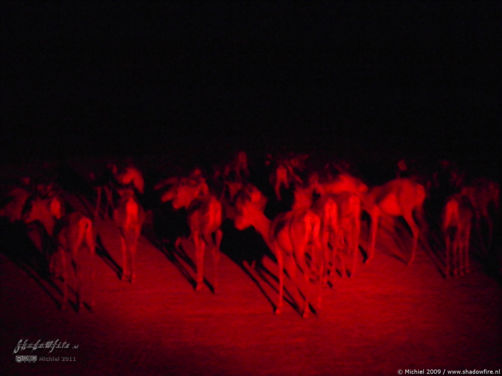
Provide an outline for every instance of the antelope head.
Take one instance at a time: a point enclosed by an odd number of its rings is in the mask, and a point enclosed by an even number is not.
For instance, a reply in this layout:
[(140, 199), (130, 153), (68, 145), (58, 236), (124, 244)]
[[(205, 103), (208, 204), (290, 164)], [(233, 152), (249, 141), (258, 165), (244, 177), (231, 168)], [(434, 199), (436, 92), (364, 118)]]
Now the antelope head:
[(234, 218), (234, 224), (237, 230), (242, 230), (254, 226), (258, 218), (262, 217), (264, 208), (266, 204), (266, 198), (256, 187), (250, 186), (240, 192), (237, 197), (235, 202), (236, 214)]
[(55, 197), (49, 198), (41, 198), (38, 197), (29, 199), (26, 203), (22, 213), (22, 221), (27, 224), (30, 224), (37, 221), (41, 223), (45, 226), (48, 233), (51, 234), (54, 228), (55, 221), (60, 219), (64, 216), (65, 212), (64, 206), (61, 202), (59, 198)]

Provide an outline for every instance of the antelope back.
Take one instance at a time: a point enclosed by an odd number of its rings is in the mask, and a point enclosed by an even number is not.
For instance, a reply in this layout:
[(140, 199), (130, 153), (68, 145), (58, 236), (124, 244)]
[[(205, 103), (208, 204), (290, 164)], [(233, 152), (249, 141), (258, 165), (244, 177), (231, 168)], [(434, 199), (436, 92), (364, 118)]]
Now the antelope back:
[(193, 201), (204, 196), (208, 194), (209, 190), (206, 181), (196, 181), (192, 179), (184, 179), (177, 187), (174, 196), (172, 205), (175, 209), (179, 209), (183, 207), (187, 208), (191, 205)]
[(367, 185), (363, 183), (360, 179), (354, 177), (346, 173), (341, 173), (334, 179), (323, 184), (322, 183), (322, 188), (325, 194), (337, 194), (345, 192), (350, 192), (358, 194), (367, 193), (368, 189)]
[(144, 180), (142, 175), (140, 171), (136, 168), (132, 166), (127, 166), (121, 173), (117, 174), (116, 178), (121, 184), (126, 185), (132, 184), (136, 190), (140, 193), (144, 193)]

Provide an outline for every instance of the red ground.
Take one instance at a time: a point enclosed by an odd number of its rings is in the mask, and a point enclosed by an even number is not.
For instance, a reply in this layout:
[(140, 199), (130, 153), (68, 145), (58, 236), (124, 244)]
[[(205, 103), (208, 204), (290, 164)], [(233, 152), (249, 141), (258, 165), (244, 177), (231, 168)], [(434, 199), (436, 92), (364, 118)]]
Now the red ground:
[[(226, 256), (221, 259), (220, 291), (214, 296), (207, 288), (197, 294), (177, 266), (142, 236), (138, 251), (137, 282), (132, 285), (119, 281), (113, 269), (100, 257), (97, 262), (97, 286), (92, 290), (96, 300), (95, 312), (69, 310), (62, 312), (51, 295), (59, 302), (62, 296), (44, 281), (38, 282), (0, 252), (1, 336), (0, 375), (103, 375), (128, 374), (151, 375), (396, 375), (398, 369), (416, 368), (479, 369), (501, 369), (500, 355), (502, 351), (501, 323), (502, 291), (500, 284), (483, 273), (480, 265), (475, 263), (473, 273), (462, 278), (445, 280), (426, 251), (419, 249), (415, 263), (408, 268), (400, 257), (408, 258), (406, 251), (399, 251), (386, 232), (381, 232), (375, 260), (366, 265), (359, 261), (357, 274), (352, 278), (338, 278), (334, 288), (325, 290), (323, 307), (319, 315), (305, 320), (288, 304), (281, 316), (274, 316), (273, 307), (267, 296), (275, 303), (276, 292), (261, 279), (257, 280), (262, 289), (237, 265)], [(48, 340), (57, 338), (80, 346), (77, 350), (63, 351), (58, 354), (76, 356), (73, 363), (54, 362), (27, 364), (16, 363), (13, 351), (19, 339)], [(98, 229), (106, 249), (117, 263), (121, 263), (118, 234), (108, 221), (99, 221)], [(193, 277), (193, 270), (183, 261), (178, 259)], [(208, 268), (208, 280), (213, 278)]]

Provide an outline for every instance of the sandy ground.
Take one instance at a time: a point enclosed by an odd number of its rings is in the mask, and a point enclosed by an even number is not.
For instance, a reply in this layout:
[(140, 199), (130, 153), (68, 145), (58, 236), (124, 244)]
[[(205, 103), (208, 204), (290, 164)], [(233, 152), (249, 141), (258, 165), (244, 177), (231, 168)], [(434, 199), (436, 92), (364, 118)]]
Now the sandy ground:
[[(140, 239), (136, 283), (132, 285), (120, 281), (112, 264), (99, 256), (95, 264), (97, 278), (92, 293), (97, 303), (94, 311), (59, 311), (59, 280), (54, 286), (36, 276), (29, 276), (29, 268), (20, 268), (4, 255), (0, 254), (0, 267), (2, 342), (2, 374), (65, 375), (159, 374), (164, 375), (341, 375), (396, 374), (399, 368), (488, 369), (501, 368), (501, 285), (484, 274), (476, 263), (472, 274), (458, 279), (444, 279), (433, 261), (424, 250), (419, 250), (415, 264), (407, 267), (400, 257), (406, 257), (383, 232), (377, 257), (369, 265), (360, 261), (354, 278), (338, 278), (333, 289), (324, 290), (324, 304), (319, 314), (304, 320), (289, 303), (283, 314), (276, 317), (272, 312), (276, 297), (273, 280), (270, 286), (256, 271), (247, 272), (223, 254), (221, 261), (221, 286), (216, 296), (207, 288), (197, 294), (182, 271), (194, 274), (189, 264), (179, 257), (171, 260), (144, 237)], [(61, 358), (59, 362), (16, 363), (13, 351), (20, 338), (31, 342), (57, 339), (79, 345), (78, 349), (54, 350)], [(109, 256), (119, 264), (121, 259), (117, 232), (110, 222), (100, 221), (97, 227)], [(42, 350), (17, 353), (44, 355)], [(72, 362), (62, 362), (62, 356), (74, 357)], [(274, 272), (272, 261), (263, 263)], [(211, 269), (208, 269), (208, 281), (212, 280)]]

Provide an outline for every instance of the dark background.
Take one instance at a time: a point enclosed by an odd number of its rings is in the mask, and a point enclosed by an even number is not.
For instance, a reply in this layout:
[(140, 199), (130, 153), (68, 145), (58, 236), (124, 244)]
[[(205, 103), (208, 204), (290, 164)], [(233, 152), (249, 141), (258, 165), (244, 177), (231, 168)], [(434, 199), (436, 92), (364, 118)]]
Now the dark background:
[(238, 148), (255, 149), (325, 150), (368, 154), (369, 158), (391, 152), (397, 156), (423, 154), (467, 159), (482, 164), (496, 162), (496, 147), (500, 145), (497, 129), (500, 125), (499, 106), (500, 96), (496, 96), (499, 68), (493, 53), (500, 38), (500, 6), (495, 2), (342, 2), (277, 4), (273, 2), (179, 2), (154, 3), (130, 2), (93, 2), (68, 5), (57, 2), (10, 2), (2, 7), (2, 38), (4, 67), (1, 154), (4, 160), (59, 158), (76, 155), (138, 155), (182, 150), (205, 155)]

